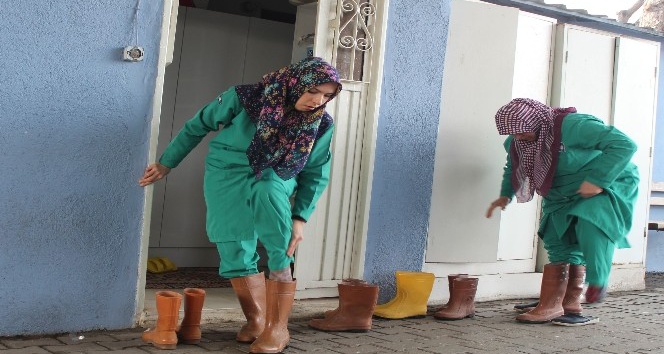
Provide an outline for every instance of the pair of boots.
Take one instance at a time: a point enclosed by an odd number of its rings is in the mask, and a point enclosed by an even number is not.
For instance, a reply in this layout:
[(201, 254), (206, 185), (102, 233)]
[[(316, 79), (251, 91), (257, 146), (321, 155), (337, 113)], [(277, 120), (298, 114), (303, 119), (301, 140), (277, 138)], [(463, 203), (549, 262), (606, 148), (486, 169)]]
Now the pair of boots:
[(247, 322), (237, 334), (236, 340), (241, 343), (250, 343), (250, 353), (279, 353), (285, 349), (288, 344), (290, 338), (287, 326), (295, 295), (296, 281), (276, 281), (265, 278), (264, 273), (256, 274), (242, 277), (232, 278), (231, 283), (239, 301)]
[(377, 285), (369, 284), (365, 281), (357, 279), (345, 279), (338, 285), (339, 299), (339, 305), (335, 310), (326, 311), (323, 319), (314, 319), (309, 321), (308, 325), (313, 328), (324, 331), (337, 331), (366, 332), (370, 330), (372, 326), (372, 315), (376, 306), (379, 290)]
[(156, 293), (156, 304), (158, 316), (155, 328), (146, 330), (142, 335), (142, 340), (148, 343), (152, 343), (156, 347), (160, 349), (175, 349), (179, 341), (186, 344), (199, 344), (201, 337), (201, 330), (200, 326), (201, 316), (205, 295), (205, 290), (196, 288), (188, 288), (184, 290), (184, 317), (182, 322), (178, 328), (179, 310), (183, 296), (177, 292), (169, 291), (160, 291)]
[(540, 297), (539, 301), (535, 303), (515, 306), (515, 309), (520, 310), (528, 311), (516, 317), (517, 321), (525, 323), (545, 323), (564, 315), (580, 315), (582, 312), (581, 299), (586, 271), (586, 267), (582, 265), (571, 265), (567, 263), (559, 263), (555, 264), (545, 264), (542, 279)]
[[(377, 305), (374, 312), (374, 316), (391, 319), (399, 319), (411, 317), (424, 317), (427, 312), (428, 299), (432, 290), (435, 277), (433, 273), (396, 271), (395, 275), (397, 291), (395, 298), (385, 304)], [(456, 320), (474, 316), (475, 311), (474, 302), (478, 282), (478, 278), (472, 278), (465, 274), (448, 275), (450, 296), (449, 302), (434, 314), (434, 318), (446, 320)]]
[(448, 276), (448, 287), (450, 296), (447, 304), (434, 313), (434, 318), (442, 320), (457, 320), (474, 317), (475, 313), (475, 306), (474, 301), (477, 289), (478, 282), (478, 278), (468, 276), (468, 274), (452, 274)]

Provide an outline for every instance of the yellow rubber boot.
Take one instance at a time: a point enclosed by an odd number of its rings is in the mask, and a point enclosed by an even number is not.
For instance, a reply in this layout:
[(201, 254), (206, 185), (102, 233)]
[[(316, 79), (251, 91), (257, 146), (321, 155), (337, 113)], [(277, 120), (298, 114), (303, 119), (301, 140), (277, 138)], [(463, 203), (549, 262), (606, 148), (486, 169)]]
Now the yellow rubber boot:
[(400, 280), (402, 275), (407, 274), (419, 274), (420, 272), (397, 271), (395, 271), (396, 285), (397, 290), (396, 293), (395, 297), (386, 303), (382, 304), (376, 305), (375, 309), (378, 310), (382, 310), (388, 308), (394, 304), (396, 302), (400, 301), (401, 296), (402, 298), (402, 293), (400, 285)]
[(397, 294), (393, 300), (374, 310), (374, 316), (390, 319), (401, 319), (411, 317), (421, 317), (426, 315), (427, 311), (427, 303), (432, 290), (435, 277), (433, 273), (421, 272), (402, 272), (398, 271), (396, 275)]

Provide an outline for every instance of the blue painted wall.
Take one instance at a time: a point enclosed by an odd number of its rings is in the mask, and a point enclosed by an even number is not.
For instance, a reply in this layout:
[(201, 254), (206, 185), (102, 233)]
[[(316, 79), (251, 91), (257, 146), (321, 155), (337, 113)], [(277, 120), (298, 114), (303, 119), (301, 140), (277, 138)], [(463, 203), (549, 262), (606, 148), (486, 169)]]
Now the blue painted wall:
[(392, 0), (389, 7), (383, 83), (381, 95), (370, 211), (365, 268), (365, 278), (380, 285), (380, 302), (392, 298), (395, 292), (394, 270), (421, 271), (424, 262), (432, 188), (434, 162), (440, 107), (444, 57), (447, 39), (450, 0), (419, 0), (416, 7), (411, 0)]
[(103, 328), (119, 328), (132, 326), (135, 306), (142, 217), (143, 191), (136, 182), (147, 161), (150, 111), (155, 82), (162, 9), (162, 1), (142, 1), (138, 16), (139, 42), (146, 50), (146, 60), (139, 63), (121, 62), (120, 48), (134, 43), (134, 10), (138, 0), (93, 1), (85, 0), (25, 0), (0, 2), (0, 88), (0, 197), (0, 336), (75, 331)]
[[(664, 182), (664, 43), (660, 43), (660, 66), (658, 86), (658, 100), (657, 113), (653, 159), (653, 169), (652, 182)], [(648, 234), (646, 260), (646, 270), (654, 272), (664, 272), (664, 231), (649, 231)], [(656, 221), (664, 221), (664, 206), (652, 206), (650, 210), (649, 220)], [(653, 193), (652, 195), (656, 197), (664, 197), (664, 193)]]

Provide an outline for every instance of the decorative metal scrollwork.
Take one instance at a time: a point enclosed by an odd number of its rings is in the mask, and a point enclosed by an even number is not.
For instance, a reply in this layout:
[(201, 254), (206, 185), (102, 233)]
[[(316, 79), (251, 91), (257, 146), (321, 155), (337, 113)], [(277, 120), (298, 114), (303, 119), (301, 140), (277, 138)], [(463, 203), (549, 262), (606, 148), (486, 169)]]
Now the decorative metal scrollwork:
[[(342, 0), (341, 9), (343, 13), (342, 20), (344, 22), (339, 29), (340, 37), (338, 43), (339, 47), (350, 49), (356, 49), (364, 52), (370, 50), (373, 46), (374, 38), (367, 25), (370, 21), (370, 18), (374, 17), (376, 10), (374, 5), (368, 2), (363, 2), (359, 3), (354, 0)], [(343, 34), (349, 32), (349, 34)]]

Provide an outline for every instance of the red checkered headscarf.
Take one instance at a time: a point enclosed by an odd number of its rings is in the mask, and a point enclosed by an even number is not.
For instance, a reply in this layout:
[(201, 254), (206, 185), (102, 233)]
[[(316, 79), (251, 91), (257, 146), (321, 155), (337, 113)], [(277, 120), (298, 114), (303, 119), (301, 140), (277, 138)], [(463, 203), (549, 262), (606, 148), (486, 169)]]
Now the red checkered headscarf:
[(526, 98), (516, 98), (499, 109), (495, 116), (496, 125), (500, 135), (509, 135), (534, 132), (537, 136), (535, 141), (526, 141), (513, 139), (510, 148), (510, 154), (512, 165), (512, 172), (511, 181), (518, 202), (523, 203), (531, 200), (535, 192), (545, 197), (551, 186), (557, 165), (561, 139), (561, 128), (563, 117), (569, 113), (577, 112), (575, 108), (553, 108), (535, 100)]

